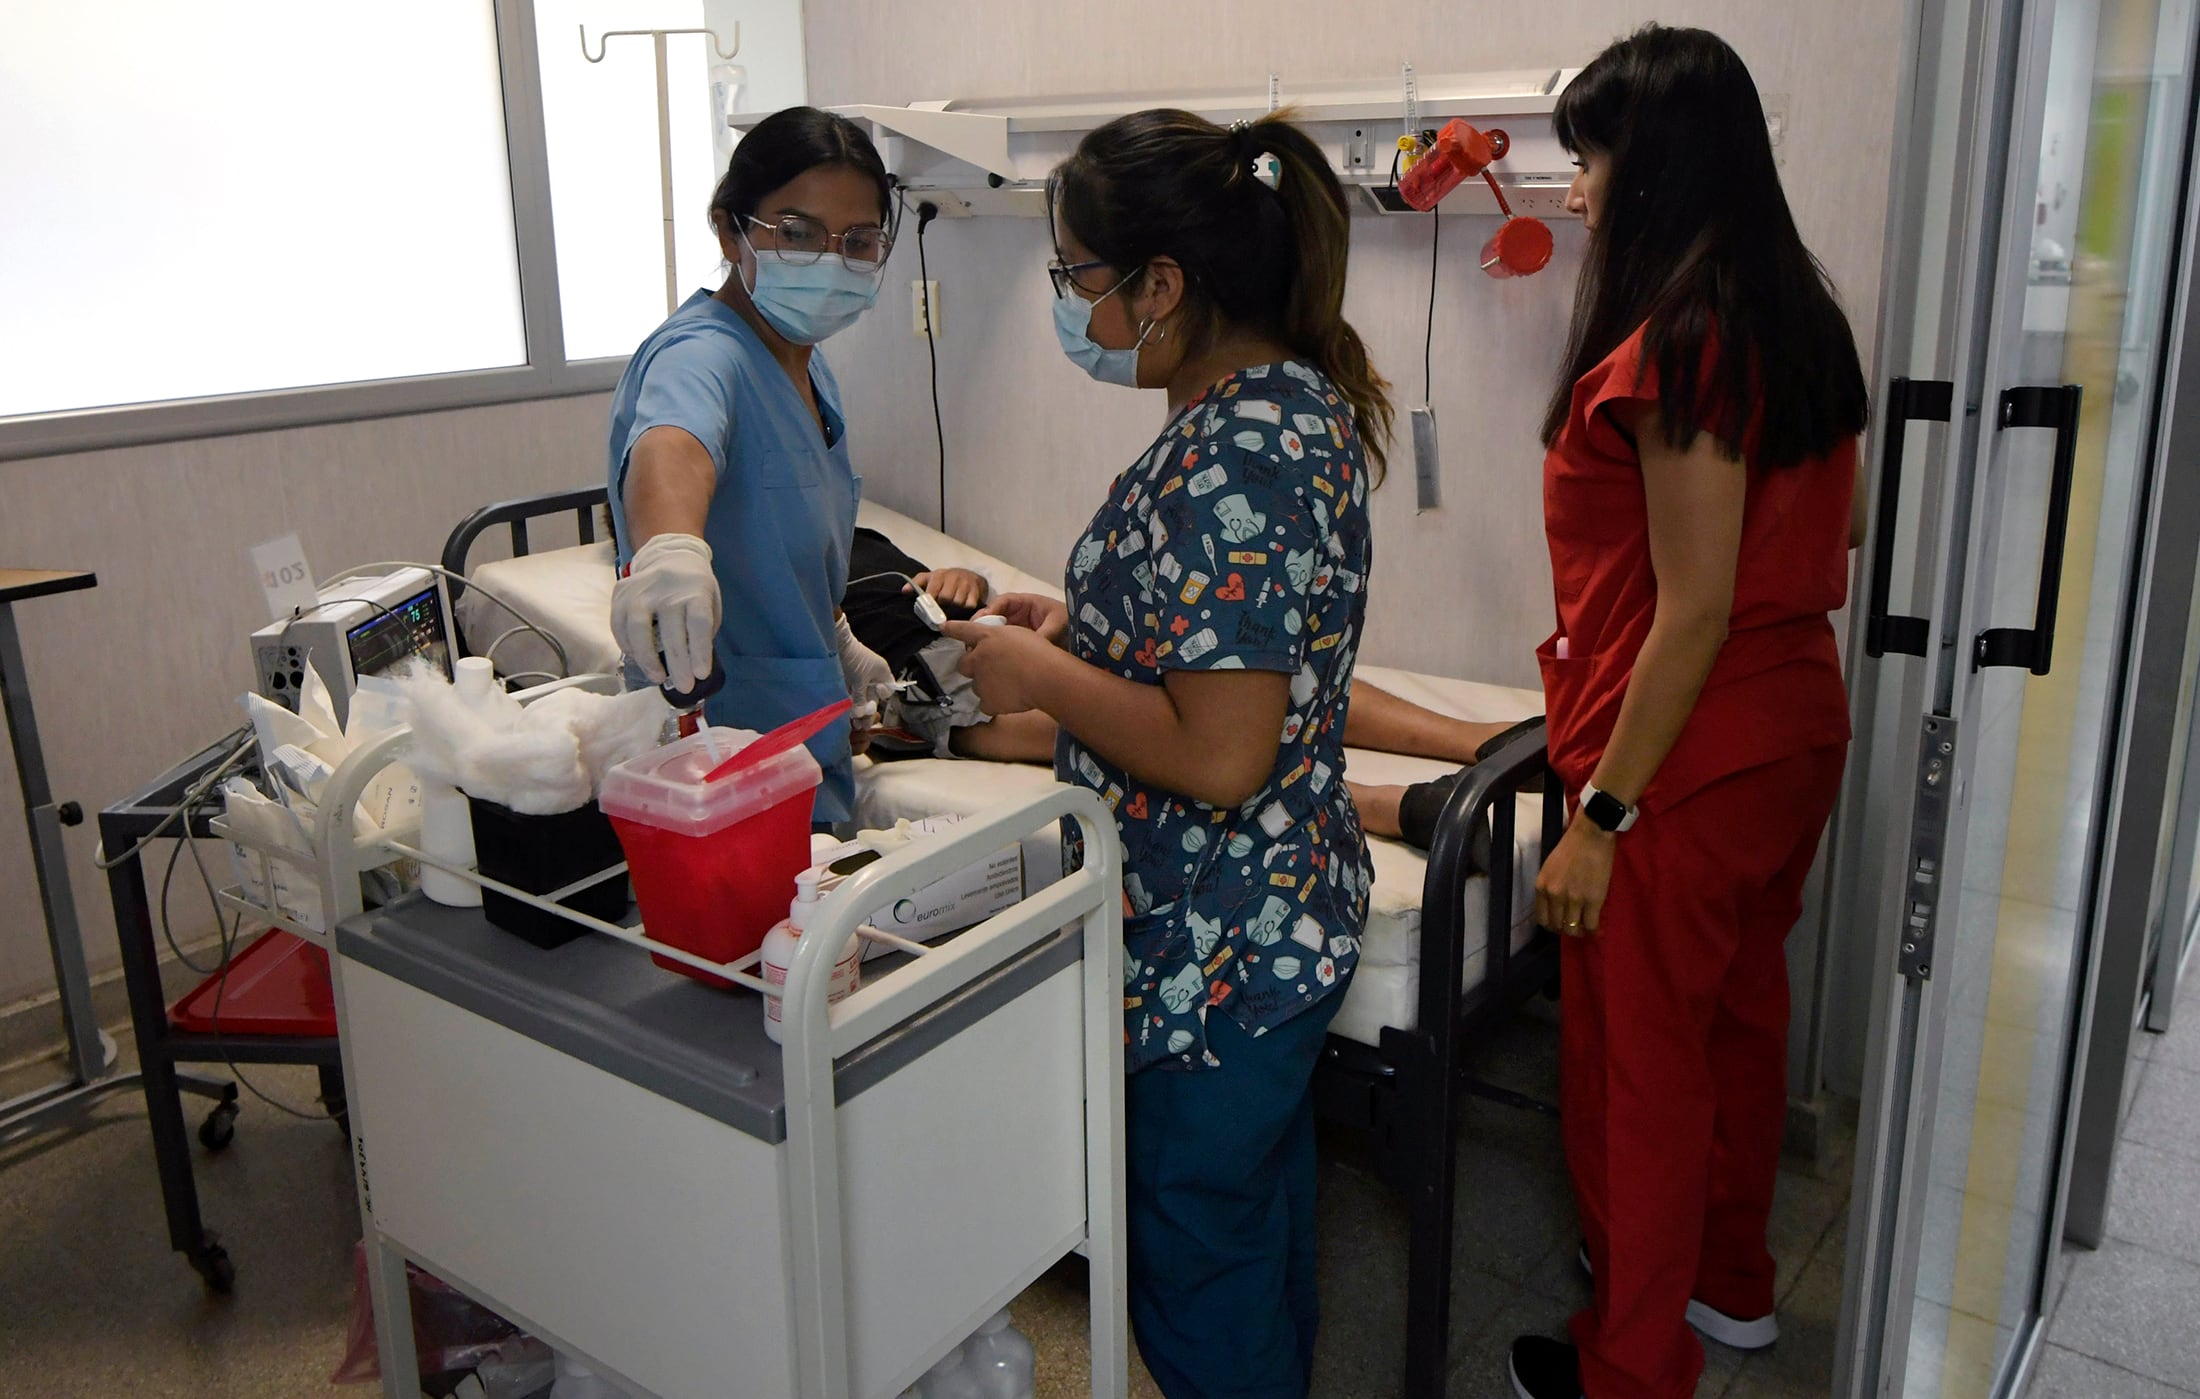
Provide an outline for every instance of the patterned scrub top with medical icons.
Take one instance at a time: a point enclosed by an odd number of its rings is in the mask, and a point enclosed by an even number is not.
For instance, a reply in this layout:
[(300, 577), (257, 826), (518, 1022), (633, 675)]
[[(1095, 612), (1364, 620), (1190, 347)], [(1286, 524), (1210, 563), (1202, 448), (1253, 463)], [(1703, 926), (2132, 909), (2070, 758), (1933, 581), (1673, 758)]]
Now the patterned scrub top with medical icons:
[(1070, 646), (1080, 659), (1131, 680), (1158, 686), (1170, 671), (1263, 670), (1290, 674), (1289, 707), (1271, 777), (1245, 805), (1221, 809), (1139, 782), (1066, 734), (1057, 743), (1057, 776), (1096, 791), (1114, 810), (1124, 844), (1127, 1068), (1216, 1066), (1206, 1038), (1206, 1016), (1217, 1007), (1255, 1037), (1344, 989), (1358, 960), (1372, 873), (1358, 816), (1344, 785), (1343, 730), (1371, 563), (1367, 471), (1349, 406), (1328, 378), (1301, 362), (1252, 367), (1228, 377), (1178, 412), (1147, 455), (1116, 479), (1069, 563)]

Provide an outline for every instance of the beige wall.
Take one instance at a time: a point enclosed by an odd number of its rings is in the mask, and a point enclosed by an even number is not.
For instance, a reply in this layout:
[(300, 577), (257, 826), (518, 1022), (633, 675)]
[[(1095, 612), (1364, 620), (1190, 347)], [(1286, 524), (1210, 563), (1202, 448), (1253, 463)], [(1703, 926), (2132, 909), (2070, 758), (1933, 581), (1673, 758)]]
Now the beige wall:
[[(246, 637), (269, 618), (245, 554), (252, 543), (295, 529), (318, 572), (385, 558), (437, 559), (450, 527), (487, 501), (600, 481), (606, 397), (595, 395), (0, 464), (0, 566), (91, 569), (100, 576), (97, 590), (22, 603), (16, 610), (54, 791), (94, 813), (243, 720), (236, 697), (252, 684)], [(50, 990), (51, 974), (11, 755), (0, 743), (0, 1006)], [(91, 864), (95, 819), (67, 834), (74, 891), (95, 968), (113, 965), (112, 917), (105, 879)], [(179, 933), (213, 926), (195, 880), (179, 876), (175, 906)]]
[[(1134, 0), (1101, 9), (1015, 0), (808, 0), (811, 98), (823, 104), (1259, 85), (1279, 71), (1287, 99), (1294, 81), (1383, 77), (1409, 56), (1423, 73), (1582, 64), (1615, 35), (1648, 17), (1715, 28), (1739, 48), (1766, 94), (1786, 104), (1785, 176), (1804, 234), (1834, 275), (1869, 351), (1886, 199), (1900, 6), (1893, 0), (1831, 6), (1791, 0), (1701, 0), (1636, 11), (1608, 0), (1552, 0), (1524, 7), (1389, 0), (1346, 6), (1315, 0)], [(1534, 279), (1493, 283), (1471, 266), (1491, 219), (1445, 219), (1434, 353), (1446, 507), (1416, 518), (1408, 450), (1395, 483), (1376, 497), (1377, 554), (1368, 661), (1523, 685), (1536, 684), (1530, 649), (1549, 629), (1550, 597), (1540, 530), (1537, 421), (1563, 335), (1581, 244), (1578, 227), (1560, 228), (1555, 263)], [(1091, 384), (1062, 358), (1052, 335), (1043, 265), (1050, 248), (1037, 219), (936, 222), (927, 238), (932, 275), (942, 282), (941, 401), (947, 430), (949, 528), (1035, 572), (1053, 575), (1107, 482), (1159, 428), (1159, 398)], [(872, 498), (930, 519), (938, 496), (924, 341), (911, 335), (908, 286), (918, 268), (904, 248), (880, 310), (829, 348), (851, 406), (857, 458)], [(1348, 311), (1407, 405), (1420, 402), (1430, 258), (1426, 220), (1357, 218)]]

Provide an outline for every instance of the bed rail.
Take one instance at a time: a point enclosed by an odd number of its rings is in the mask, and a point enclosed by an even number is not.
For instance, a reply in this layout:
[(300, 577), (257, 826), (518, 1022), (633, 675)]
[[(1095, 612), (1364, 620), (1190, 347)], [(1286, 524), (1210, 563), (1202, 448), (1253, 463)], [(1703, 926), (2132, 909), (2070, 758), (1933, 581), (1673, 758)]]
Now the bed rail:
[[(1410, 1211), (1405, 1394), (1441, 1394), (1446, 1377), (1455, 1209), (1458, 1114), (1462, 1097), (1470, 1093), (1513, 1106), (1550, 1112), (1549, 1104), (1473, 1079), (1466, 1060), (1471, 1043), (1519, 1004), (1555, 985), (1559, 948), (1554, 934), (1538, 928), (1526, 948), (1514, 951), (1517, 799), (1542, 779), (1543, 850), (1554, 848), (1566, 816), (1563, 791), (1548, 767), (1545, 730), (1539, 721), (1470, 769), (1449, 797), (1437, 823), (1424, 880), (1416, 1025), (1412, 1029), (1386, 1028), (1378, 1049), (1332, 1036), (1316, 1082), (1322, 1109), (1371, 1130), (1379, 1143), (1385, 1176), (1404, 1196)], [(1485, 974), (1472, 989), (1462, 989), (1468, 881), (1486, 877)]]
[[(524, 497), (485, 506), (462, 521), (448, 537), (441, 558), (442, 567), (463, 576), (472, 546), (481, 535), (500, 525), (509, 527), (512, 553), (516, 557), (530, 554), (530, 522), (571, 510), (575, 517), (580, 544), (593, 544), (597, 537), (596, 511), (608, 505), (607, 488), (600, 486)], [(463, 590), (463, 583), (455, 578), (448, 580), (449, 594), (454, 603)]]

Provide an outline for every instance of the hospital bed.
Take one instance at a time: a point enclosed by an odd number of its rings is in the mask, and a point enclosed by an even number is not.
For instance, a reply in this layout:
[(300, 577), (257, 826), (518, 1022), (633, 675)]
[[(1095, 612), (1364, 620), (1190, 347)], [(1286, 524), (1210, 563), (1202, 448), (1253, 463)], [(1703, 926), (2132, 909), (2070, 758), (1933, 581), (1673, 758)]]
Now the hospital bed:
[[(1532, 1109), (1552, 1109), (1472, 1075), (1470, 1049), (1523, 1001), (1557, 988), (1557, 940), (1532, 924), (1533, 884), (1541, 850), (1554, 843), (1565, 814), (1557, 782), (1549, 781), (1540, 725), (1475, 767), (1448, 802), (1427, 855), (1393, 840), (1370, 840), (1375, 877), (1361, 963), (1333, 1025), (1315, 1088), (1323, 1116), (1371, 1134), (1387, 1178), (1411, 1210), (1406, 1393), (1434, 1393), (1442, 1388), (1449, 1314), (1458, 1107), (1469, 1093)], [(608, 622), (613, 560), (599, 487), (488, 505), (453, 530), (442, 557), (446, 568), (465, 574), (478, 540), (495, 529), (508, 530), (512, 556), (472, 566), (482, 590), (452, 592), (462, 645), (491, 657), (505, 674), (561, 671), (555, 651), (485, 596), (492, 591), (560, 640), (571, 672), (616, 670), (619, 660)], [(867, 826), (936, 814), (963, 815), (1032, 796), (1050, 784), (1052, 775), (1036, 767), (938, 759), (857, 760), (856, 821)], [(1061, 588), (889, 509), (865, 501), (857, 518), (933, 568), (964, 567), (985, 577), (993, 590), (1061, 596)], [(1357, 677), (1438, 712), (1479, 721), (1519, 718), (1542, 710), (1539, 692), (1361, 665)], [(1410, 784), (1444, 775), (1450, 764), (1353, 748), (1347, 752), (1347, 776), (1366, 785)], [(579, 545), (535, 551), (530, 525), (561, 514), (574, 514)], [(1034, 889), (1060, 875), (1059, 851), (1040, 838), (1025, 841), (1027, 884)]]

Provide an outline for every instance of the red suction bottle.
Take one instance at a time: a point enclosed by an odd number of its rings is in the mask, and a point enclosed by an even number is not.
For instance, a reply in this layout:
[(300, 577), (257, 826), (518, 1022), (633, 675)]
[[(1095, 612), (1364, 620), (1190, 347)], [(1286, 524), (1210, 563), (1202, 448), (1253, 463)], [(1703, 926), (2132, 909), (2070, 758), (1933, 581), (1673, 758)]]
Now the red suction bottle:
[(1555, 244), (1549, 227), (1536, 218), (1514, 215), (1489, 165), (1505, 156), (1510, 140), (1503, 130), (1480, 131), (1455, 117), (1439, 133), (1431, 149), (1399, 182), (1399, 196), (1414, 209), (1431, 210), (1464, 181), (1478, 175), (1486, 181), (1506, 221), (1483, 248), (1479, 265), (1488, 276), (1500, 279), (1533, 275), (1549, 263)]
[(1429, 212), (1461, 183), (1483, 172), (1488, 165), (1504, 156), (1510, 142), (1503, 131), (1481, 132), (1460, 118), (1453, 118), (1439, 132), (1434, 143), (1399, 183), (1399, 194), (1410, 207)]

